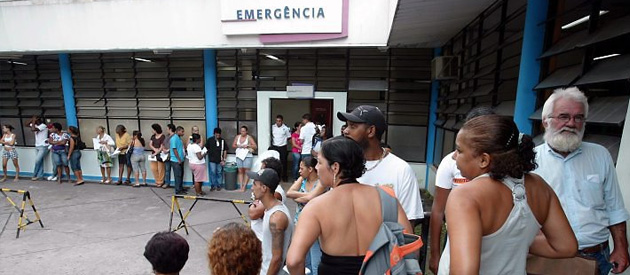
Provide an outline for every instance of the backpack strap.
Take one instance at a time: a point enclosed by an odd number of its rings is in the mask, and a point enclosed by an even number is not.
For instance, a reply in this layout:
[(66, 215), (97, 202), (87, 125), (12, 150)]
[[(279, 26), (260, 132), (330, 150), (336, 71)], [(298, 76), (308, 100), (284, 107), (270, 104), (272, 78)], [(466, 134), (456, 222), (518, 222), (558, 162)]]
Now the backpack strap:
[(396, 199), (391, 195), (380, 185), (377, 189), (379, 192), (381, 204), (382, 212), (383, 222), (392, 222), (397, 223), (398, 221), (397, 214), (398, 216), (398, 209)]

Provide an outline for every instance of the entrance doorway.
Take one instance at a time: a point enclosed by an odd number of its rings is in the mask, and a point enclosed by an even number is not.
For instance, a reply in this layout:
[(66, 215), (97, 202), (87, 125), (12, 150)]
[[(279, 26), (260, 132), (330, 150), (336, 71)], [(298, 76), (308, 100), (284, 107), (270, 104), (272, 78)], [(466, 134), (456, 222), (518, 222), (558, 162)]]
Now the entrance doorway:
[(333, 100), (329, 99), (271, 99), (271, 111), (269, 119), (272, 123), (278, 114), (284, 116), (284, 122), (288, 127), (293, 128), (295, 123), (302, 121), (302, 116), (307, 113), (311, 114), (312, 121), (318, 124), (322, 124), (330, 127), (334, 115), (333, 112)]
[(338, 111), (346, 112), (347, 108), (347, 92), (315, 92), (313, 98), (307, 99), (294, 99), (288, 98), (286, 91), (257, 91), (257, 120), (258, 147), (265, 151), (270, 145), (271, 131), (271, 126), (274, 121), (277, 114), (282, 114), (286, 125), (292, 128), (294, 123), (301, 120), (302, 115), (308, 112), (312, 113), (312, 118), (315, 119), (315, 115), (324, 119), (329, 131), (333, 137), (339, 134), (343, 122), (337, 119), (335, 115)]

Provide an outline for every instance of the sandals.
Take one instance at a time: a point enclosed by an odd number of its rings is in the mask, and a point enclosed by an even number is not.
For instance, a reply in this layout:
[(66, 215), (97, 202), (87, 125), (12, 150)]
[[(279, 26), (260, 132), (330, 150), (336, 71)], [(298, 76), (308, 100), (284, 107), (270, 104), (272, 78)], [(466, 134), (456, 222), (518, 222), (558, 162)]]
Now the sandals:
[(118, 181), (115, 185), (121, 185), (124, 183), (122, 181)]
[(84, 182), (78, 182), (73, 185), (76, 186), (82, 185), (86, 182), (82, 181)]
[(142, 186), (138, 183), (135, 184), (131, 186), (135, 188), (137, 187), (141, 187)]

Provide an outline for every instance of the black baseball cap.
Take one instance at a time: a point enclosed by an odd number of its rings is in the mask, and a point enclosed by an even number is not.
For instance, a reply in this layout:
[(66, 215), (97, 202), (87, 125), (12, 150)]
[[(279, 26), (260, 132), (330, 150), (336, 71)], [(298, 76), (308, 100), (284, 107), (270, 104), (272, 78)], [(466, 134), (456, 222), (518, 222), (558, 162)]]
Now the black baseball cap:
[(247, 174), (251, 179), (260, 181), (261, 182), (265, 185), (269, 187), (275, 192), (275, 190), (280, 182), (279, 176), (278, 175), (274, 170), (269, 168), (264, 168), (266, 169), (262, 169), (257, 172), (248, 171)]
[(358, 123), (364, 123), (370, 125), (374, 125), (376, 128), (378, 133), (381, 134), (386, 130), (388, 125), (383, 114), (378, 107), (370, 105), (362, 105), (355, 108), (352, 112), (348, 113), (338, 112), (337, 115), (338, 119), (342, 121), (348, 121)]

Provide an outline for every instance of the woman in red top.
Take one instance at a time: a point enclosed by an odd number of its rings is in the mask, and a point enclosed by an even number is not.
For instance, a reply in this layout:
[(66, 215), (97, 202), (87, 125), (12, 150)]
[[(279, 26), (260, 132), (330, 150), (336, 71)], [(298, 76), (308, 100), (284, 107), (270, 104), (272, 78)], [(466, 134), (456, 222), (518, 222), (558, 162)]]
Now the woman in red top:
[(296, 180), (299, 176), (298, 172), (301, 158), (301, 153), (302, 143), (299, 138), (300, 132), (302, 125), (299, 121), (294, 124), (294, 128), (293, 131), (291, 135), (292, 151), (293, 159), (293, 164), (292, 170), (293, 174), (293, 179)]

